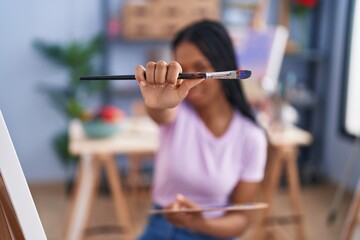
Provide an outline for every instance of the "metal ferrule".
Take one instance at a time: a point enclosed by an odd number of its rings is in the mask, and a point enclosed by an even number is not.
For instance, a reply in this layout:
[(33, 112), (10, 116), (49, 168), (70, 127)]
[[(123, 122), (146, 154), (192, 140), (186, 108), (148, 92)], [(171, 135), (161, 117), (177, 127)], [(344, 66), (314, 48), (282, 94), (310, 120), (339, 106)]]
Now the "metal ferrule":
[(235, 71), (224, 71), (222, 72), (212, 72), (206, 73), (206, 76), (207, 80), (209, 78), (222, 79), (236, 79), (237, 77), (237, 72)]

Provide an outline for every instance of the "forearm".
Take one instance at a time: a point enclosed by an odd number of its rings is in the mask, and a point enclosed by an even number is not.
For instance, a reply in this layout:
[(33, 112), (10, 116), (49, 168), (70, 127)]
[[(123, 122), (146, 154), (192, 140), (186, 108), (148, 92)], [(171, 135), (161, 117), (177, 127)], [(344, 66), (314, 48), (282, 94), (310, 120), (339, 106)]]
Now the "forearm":
[(242, 235), (248, 228), (250, 222), (248, 217), (244, 214), (231, 214), (218, 218), (210, 219), (206, 219), (198, 224), (192, 224), (189, 228), (197, 232), (213, 236), (226, 238), (229, 237), (234, 237)]
[(159, 109), (154, 108), (146, 107), (147, 112), (152, 119), (158, 124), (160, 125), (165, 124), (167, 124), (171, 122), (175, 119), (177, 111), (177, 107), (173, 108)]

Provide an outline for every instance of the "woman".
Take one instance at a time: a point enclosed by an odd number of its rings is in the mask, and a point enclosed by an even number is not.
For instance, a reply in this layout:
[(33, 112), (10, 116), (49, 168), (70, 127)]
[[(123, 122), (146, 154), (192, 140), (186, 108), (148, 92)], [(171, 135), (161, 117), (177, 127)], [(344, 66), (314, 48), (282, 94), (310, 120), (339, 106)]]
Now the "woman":
[[(253, 201), (263, 174), (266, 157), (266, 140), (264, 132), (259, 128), (246, 101), (239, 81), (231, 80), (200, 79), (196, 80), (177, 80), (180, 72), (205, 72), (234, 70), (238, 67), (231, 40), (225, 28), (219, 22), (203, 21), (188, 27), (179, 33), (173, 42), (174, 61), (168, 64), (163, 61), (147, 63), (146, 68), (139, 65), (135, 73), (149, 115), (160, 127), (160, 147), (156, 157), (153, 190), (153, 201), (156, 208), (197, 208), (202, 206), (244, 203)], [(174, 239), (178, 240), (191, 239), (231, 239), (242, 234), (248, 227), (250, 220), (246, 212), (229, 212), (217, 214), (181, 214), (151, 215), (146, 229), (140, 239), (149, 240)]]

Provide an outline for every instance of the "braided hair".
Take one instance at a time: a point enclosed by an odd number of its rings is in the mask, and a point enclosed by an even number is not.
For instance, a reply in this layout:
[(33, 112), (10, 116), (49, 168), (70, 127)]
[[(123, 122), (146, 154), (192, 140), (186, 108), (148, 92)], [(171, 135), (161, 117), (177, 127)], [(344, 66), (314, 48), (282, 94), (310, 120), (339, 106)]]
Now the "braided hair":
[[(203, 55), (208, 59), (215, 71), (237, 70), (238, 66), (232, 42), (230, 37), (225, 27), (218, 22), (206, 20), (203, 20), (187, 27), (179, 32), (172, 43), (172, 47), (173, 51), (181, 42), (188, 41), (196, 45)], [(256, 122), (255, 118), (251, 109), (245, 98), (242, 86), (240, 81), (230, 80), (226, 81), (222, 80), (221, 85), (225, 93), (226, 98), (233, 108), (238, 110), (243, 115), (253, 122)]]

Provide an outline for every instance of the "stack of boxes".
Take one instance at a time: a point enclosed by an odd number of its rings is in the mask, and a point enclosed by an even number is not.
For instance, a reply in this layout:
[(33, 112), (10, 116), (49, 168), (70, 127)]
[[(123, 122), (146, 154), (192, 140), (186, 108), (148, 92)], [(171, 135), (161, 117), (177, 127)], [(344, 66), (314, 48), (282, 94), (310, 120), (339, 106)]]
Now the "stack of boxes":
[(220, 0), (150, 0), (146, 1), (129, 1), (124, 4), (122, 17), (123, 29), (123, 37), (132, 40), (164, 40), (171, 39), (175, 33), (185, 26), (202, 19), (220, 20)]

